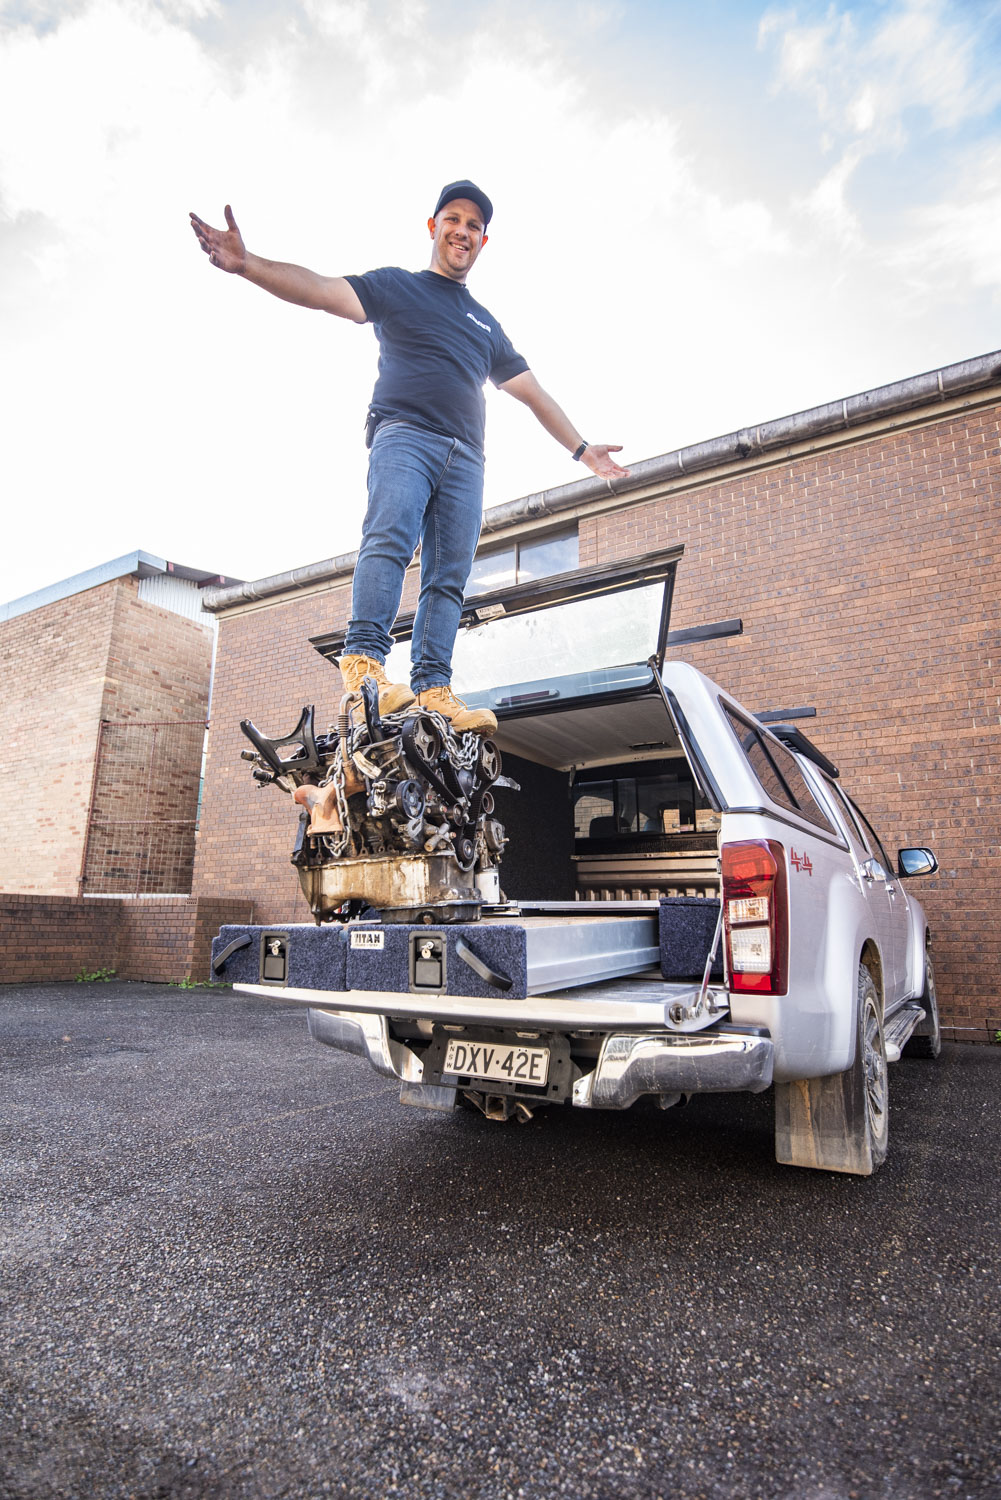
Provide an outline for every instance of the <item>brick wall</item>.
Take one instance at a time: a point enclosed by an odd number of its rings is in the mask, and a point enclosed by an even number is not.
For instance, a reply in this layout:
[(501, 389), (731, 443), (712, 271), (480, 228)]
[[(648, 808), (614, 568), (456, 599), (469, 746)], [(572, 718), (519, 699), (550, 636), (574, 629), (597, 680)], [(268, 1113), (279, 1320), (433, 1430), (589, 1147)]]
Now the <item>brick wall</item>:
[(76, 897), (0, 894), (0, 981), (7, 983), (73, 980), (82, 969), (88, 972), (117, 967), (120, 906), (114, 902), (84, 902)]
[(104, 698), (105, 670), (114, 621), (115, 585), (107, 584), (0, 623), (0, 671), (4, 693), (4, 732), (0, 740), (0, 890), (77, 895), (93, 773), (93, 757)]
[[(0, 775), (5, 793), (0, 801), (0, 891), (78, 895), (101, 720), (185, 720), (206, 718), (213, 638), (209, 627), (138, 599), (138, 582), (126, 576), (0, 623), (0, 663), (5, 694), (5, 733), (0, 746)], [(194, 816), (201, 760), (201, 735), (196, 736), (186, 765), (174, 764), (154, 795), (150, 808), (162, 816)], [(122, 803), (138, 772), (128, 772), (125, 784), (96, 787), (108, 813)]]
[(289, 859), (299, 814), (289, 797), (272, 787), (258, 788), (239, 754), (250, 747), (238, 724), (249, 717), (267, 735), (282, 736), (293, 729), (305, 704), (315, 703), (317, 730), (325, 731), (336, 715), (341, 691), (339, 673), (311, 647), (307, 637), (344, 626), (350, 602), (350, 588), (343, 587), (320, 594), (291, 599), (282, 605), (221, 620), (203, 803), (193, 886), (194, 892), (252, 899), (263, 923), (312, 920)]
[[(943, 1012), (955, 1035), (985, 1038), (1001, 1025), (996, 991), (1001, 935), (993, 910), (1001, 870), (997, 807), (1001, 755), (998, 608), (1001, 409), (995, 404), (925, 420), (766, 464), (735, 464), (713, 483), (701, 480), (614, 512), (584, 515), (580, 522), (580, 564), (603, 563), (683, 542), (673, 624), (683, 628), (739, 615), (746, 631), (740, 638), (687, 647), (682, 654), (754, 710), (812, 705), (819, 716), (802, 727), (842, 768), (844, 779), (890, 847), (929, 843), (940, 858), (941, 873), (914, 885), (933, 926)], [(340, 680), (306, 639), (344, 624), (350, 599), (347, 585), (221, 618), (213, 722), (195, 890), (251, 898), (262, 922), (309, 919), (288, 856), (296, 824), (291, 802), (272, 788), (257, 791), (238, 755), (245, 746), (237, 721), (248, 716), (271, 733), (291, 730), (304, 703), (316, 701), (321, 728), (336, 708)]]
[(213, 636), (209, 626), (138, 598), (138, 580), (128, 577), (115, 581), (115, 609), (108, 654), (102, 717), (113, 720), (140, 719), (157, 720), (205, 718), (207, 710)]
[(253, 921), (251, 902), (189, 898), (136, 900), (81, 898), (0, 893), (0, 983), (56, 982), (75, 979), (81, 973), (113, 968), (118, 978), (174, 983), (188, 978), (200, 981), (210, 978), (211, 940), (222, 924)]

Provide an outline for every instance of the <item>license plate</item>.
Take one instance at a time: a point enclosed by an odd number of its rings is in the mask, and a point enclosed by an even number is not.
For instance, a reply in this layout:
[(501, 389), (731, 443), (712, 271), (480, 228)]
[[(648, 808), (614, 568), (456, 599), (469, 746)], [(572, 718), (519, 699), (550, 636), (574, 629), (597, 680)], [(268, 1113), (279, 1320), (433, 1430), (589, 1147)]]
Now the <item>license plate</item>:
[(453, 1039), (448, 1042), (443, 1073), (514, 1083), (519, 1082), (535, 1086), (544, 1085), (547, 1081), (550, 1052), (548, 1048), (465, 1041)]

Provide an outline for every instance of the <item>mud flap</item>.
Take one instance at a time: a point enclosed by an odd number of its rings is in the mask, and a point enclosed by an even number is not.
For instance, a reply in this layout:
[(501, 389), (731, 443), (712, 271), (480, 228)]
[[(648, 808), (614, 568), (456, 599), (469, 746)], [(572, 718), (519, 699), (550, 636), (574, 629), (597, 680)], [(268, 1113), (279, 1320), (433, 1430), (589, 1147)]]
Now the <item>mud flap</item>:
[(789, 1165), (870, 1176), (875, 1169), (866, 1124), (864, 1091), (855, 1086), (853, 1067), (843, 1073), (820, 1078), (775, 1084), (775, 1154), (778, 1162)]
[(885, 1159), (887, 1147), (887, 1099), (886, 1052), (879, 997), (868, 969), (860, 967), (858, 977), (855, 1060), (844, 1072), (817, 1078), (775, 1084), (775, 1158), (782, 1164), (861, 1175), (871, 1175)]

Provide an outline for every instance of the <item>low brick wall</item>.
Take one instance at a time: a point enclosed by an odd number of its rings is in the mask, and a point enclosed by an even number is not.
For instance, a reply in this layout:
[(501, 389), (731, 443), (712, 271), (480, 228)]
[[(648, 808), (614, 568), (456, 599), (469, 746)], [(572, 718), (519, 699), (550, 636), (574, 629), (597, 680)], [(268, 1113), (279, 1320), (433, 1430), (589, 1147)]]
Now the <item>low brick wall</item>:
[(90, 899), (0, 893), (0, 983), (47, 982), (73, 980), (81, 973), (113, 968), (118, 978), (162, 982), (209, 979), (211, 939), (222, 924), (253, 921), (253, 903), (247, 900), (200, 897)]

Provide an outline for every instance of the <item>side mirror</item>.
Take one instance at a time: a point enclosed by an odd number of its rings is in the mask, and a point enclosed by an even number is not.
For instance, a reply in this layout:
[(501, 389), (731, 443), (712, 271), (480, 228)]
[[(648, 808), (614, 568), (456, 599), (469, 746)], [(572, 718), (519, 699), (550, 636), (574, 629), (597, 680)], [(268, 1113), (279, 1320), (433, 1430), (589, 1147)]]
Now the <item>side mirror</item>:
[(898, 851), (898, 875), (903, 878), (926, 875), (933, 873), (939, 868), (938, 862), (935, 856), (930, 850), (923, 848), (905, 848)]

